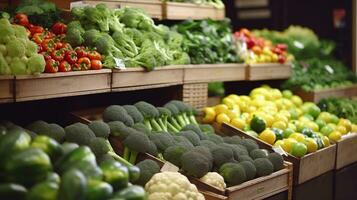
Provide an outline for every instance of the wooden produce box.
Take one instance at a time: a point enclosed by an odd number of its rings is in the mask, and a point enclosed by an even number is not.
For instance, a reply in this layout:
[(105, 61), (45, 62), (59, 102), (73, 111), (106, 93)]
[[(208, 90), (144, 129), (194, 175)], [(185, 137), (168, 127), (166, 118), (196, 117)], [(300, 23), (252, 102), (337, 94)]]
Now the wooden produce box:
[(245, 64), (235, 63), (231, 63), (233, 64), (206, 64), (192, 65), (188, 65), (184, 67), (184, 83), (207, 83), (215, 81), (238, 81), (245, 80), (246, 66)]
[(62, 72), (51, 74), (29, 75), (15, 76), (16, 100), (17, 102), (24, 101), (45, 99), (63, 97), (69, 96), (86, 95), (90, 94), (110, 92), (111, 82), (111, 69), (104, 69), (100, 70), (93, 70), (74, 72)]
[(199, 190), (200, 193), (203, 194), (206, 200), (228, 200), (228, 197), (221, 195), (216, 194), (211, 192)]
[(308, 101), (317, 103), (321, 100), (330, 97), (350, 97), (357, 96), (357, 85), (351, 85), (353, 86), (349, 86), (334, 88), (324, 89), (311, 92), (307, 92), (302, 90), (299, 90), (295, 92), (294, 93), (299, 96), (304, 100), (302, 101)]
[(183, 70), (182, 66), (166, 66), (164, 67), (158, 67), (151, 71), (150, 72), (146, 71), (142, 68), (131, 68), (120, 70), (113, 70), (112, 87), (112, 91), (123, 91), (143, 89), (148, 89), (152, 88), (165, 87), (175, 85), (181, 85), (183, 82)]
[[(286, 158), (287, 161), (293, 163), (294, 167), (294, 185), (298, 185), (327, 172), (334, 170), (335, 166), (336, 156), (336, 145), (333, 144), (328, 147), (321, 149), (316, 152), (308, 154), (300, 158), (298, 158), (290, 154)], [(272, 149), (272, 145), (271, 145), (240, 130), (228, 124), (223, 124), (220, 128), (220, 132), (226, 135), (239, 135), (246, 138), (250, 138), (255, 140), (261, 148)]]
[(292, 72), (291, 65), (289, 64), (269, 63), (263, 63), (259, 64), (252, 64), (248, 65), (247, 70), (246, 80), (252, 81), (263, 80), (287, 79), (291, 76), (291, 70)]
[(163, 2), (163, 19), (172, 20), (180, 20), (195, 19), (193, 20), (205, 19), (210, 18), (214, 20), (223, 20), (225, 17), (225, 9), (220, 9), (213, 7), (215, 6), (207, 5), (203, 5), (191, 3), (168, 2), (167, 2)]
[(6, 75), (1, 75), (0, 78), (0, 103), (3, 103), (14, 102), (14, 76)]
[(116, 9), (124, 7), (129, 7), (140, 8), (144, 10), (150, 17), (158, 19), (162, 19), (163, 14), (162, 9), (162, 2), (159, 0), (99, 0), (101, 1), (95, 0), (85, 0), (81, 1), (76, 1), (71, 3), (71, 8), (77, 6), (77, 7), (81, 7), (87, 5), (95, 5), (101, 3), (102, 3), (106, 4), (109, 8)]
[(335, 169), (338, 170), (344, 167), (354, 163), (357, 163), (357, 133), (350, 133), (342, 138), (341, 140), (336, 143), (336, 162)]

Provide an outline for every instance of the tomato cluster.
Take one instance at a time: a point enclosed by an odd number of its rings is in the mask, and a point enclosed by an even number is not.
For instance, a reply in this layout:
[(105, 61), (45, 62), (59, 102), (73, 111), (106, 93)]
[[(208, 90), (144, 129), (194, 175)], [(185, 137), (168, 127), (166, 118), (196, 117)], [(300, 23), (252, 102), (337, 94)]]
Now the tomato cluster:
[(66, 72), (70, 71), (93, 70), (97, 70), (102, 68), (102, 63), (101, 61), (102, 57), (97, 51), (86, 48), (82, 46), (73, 49), (70, 44), (65, 42), (64, 38), (67, 30), (67, 26), (59, 21), (52, 26), (51, 30), (47, 30), (40, 26), (36, 26), (31, 24), (28, 19), (26, 15), (22, 14), (17, 14), (14, 18), (14, 23), (26, 27), (29, 35), (29, 38), (33, 41), (38, 45), (38, 52), (44, 56), (46, 63), (45, 72), (47, 73)]

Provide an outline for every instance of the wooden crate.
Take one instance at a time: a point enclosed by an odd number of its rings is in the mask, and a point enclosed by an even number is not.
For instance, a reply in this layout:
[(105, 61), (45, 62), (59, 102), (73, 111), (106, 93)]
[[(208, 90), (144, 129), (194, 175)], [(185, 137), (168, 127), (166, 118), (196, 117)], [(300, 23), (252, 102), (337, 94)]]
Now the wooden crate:
[(94, 70), (75, 72), (63, 72), (52, 74), (28, 75), (15, 76), (15, 81), (16, 95), (15, 99), (17, 102), (24, 101), (45, 99), (63, 97), (69, 96), (86, 95), (90, 94), (110, 92), (111, 80), (111, 69), (104, 69), (100, 70)]
[(0, 77), (0, 103), (3, 103), (14, 102), (14, 76), (2, 75)]
[(245, 64), (234, 63), (236, 64), (208, 64), (192, 65), (188, 65), (184, 67), (184, 83), (206, 83), (216, 81), (238, 81), (245, 80), (246, 66)]
[(208, 93), (208, 83), (189, 83), (183, 85), (182, 94), (182, 100), (183, 102), (188, 104), (199, 110), (203, 109), (207, 105)]
[(290, 77), (291, 73), (291, 64), (267, 63), (261, 64), (252, 64), (248, 65), (247, 70), (246, 80), (254, 81), (259, 80), (264, 80), (283, 79), (287, 79)]
[(351, 134), (344, 136), (341, 140), (336, 143), (336, 162), (335, 169), (338, 170), (353, 163), (357, 163), (357, 133), (349, 133)]
[[(294, 167), (294, 185), (301, 184), (318, 176), (327, 172), (334, 170), (335, 166), (336, 156), (336, 145), (333, 144), (328, 147), (321, 149), (316, 152), (308, 154), (300, 158), (298, 158), (290, 154), (286, 158), (287, 161), (293, 163)], [(221, 132), (227, 135), (238, 135), (242, 136), (246, 138), (250, 138), (255, 140), (261, 148), (272, 149), (272, 145), (271, 145), (240, 130), (228, 124), (223, 124), (220, 128), (220, 132)]]
[(223, 20), (225, 17), (225, 9), (218, 9), (213, 6), (209, 5), (202, 5), (190, 3), (167, 2), (164, 2), (163, 5), (163, 19), (172, 20), (179, 20), (194, 19), (196, 20), (210, 18), (216, 20)]
[(331, 88), (327, 89), (319, 90), (311, 92), (307, 92), (302, 90), (299, 90), (295, 92), (294, 93), (299, 96), (304, 100), (302, 101), (309, 101), (317, 103), (321, 100), (330, 97), (350, 97), (357, 96), (357, 85), (351, 85), (353, 86), (348, 86), (335, 88)]
[(203, 194), (206, 200), (228, 200), (228, 197), (221, 195), (216, 194), (211, 192), (205, 191), (203, 191), (199, 190), (200, 193)]
[(141, 68), (132, 68), (121, 70), (114, 70), (113, 73), (112, 87), (112, 91), (123, 91), (139, 89), (146, 89), (153, 88), (170, 86), (175, 85), (179, 85), (183, 83), (183, 70), (182, 66), (168, 66), (164, 67), (159, 67), (155, 68), (155, 70), (148, 72)]
[(162, 2), (159, 0), (99, 0), (101, 1), (95, 0), (85, 0), (81, 1), (72, 2), (71, 7), (78, 6), (91, 5), (95, 5), (101, 3), (102, 3), (106, 4), (109, 8), (116, 9), (123, 7), (129, 7), (140, 8), (144, 10), (150, 17), (158, 19), (162, 19), (163, 14), (162, 9)]

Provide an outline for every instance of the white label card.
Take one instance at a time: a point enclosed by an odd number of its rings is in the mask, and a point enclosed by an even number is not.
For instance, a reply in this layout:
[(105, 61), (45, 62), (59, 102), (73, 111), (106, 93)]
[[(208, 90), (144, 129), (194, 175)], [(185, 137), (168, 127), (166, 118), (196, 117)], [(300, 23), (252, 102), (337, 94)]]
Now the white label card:
[(70, 9), (74, 8), (77, 7), (75, 8), (80, 8), (88, 6), (89, 6), (91, 5), (84, 3), (86, 2), (81, 1), (77, 1), (75, 2), (71, 2), (70, 5)]
[(114, 58), (116, 64), (116, 68), (119, 69), (126, 69), (125, 64), (123, 60), (119, 58)]
[(287, 156), (286, 152), (284, 151), (285, 150), (280, 147), (282, 146), (273, 146), (273, 148), (272, 148), (274, 152), (278, 153), (278, 154)]
[(178, 172), (179, 170), (179, 168), (171, 163), (166, 161), (164, 165), (162, 167), (160, 171), (163, 172), (167, 171), (170, 172)]

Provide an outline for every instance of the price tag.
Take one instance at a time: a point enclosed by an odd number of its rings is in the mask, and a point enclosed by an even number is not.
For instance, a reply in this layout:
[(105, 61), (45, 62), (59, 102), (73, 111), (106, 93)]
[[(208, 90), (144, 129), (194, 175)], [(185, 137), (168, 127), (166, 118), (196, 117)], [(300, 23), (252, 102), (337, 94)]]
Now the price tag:
[(272, 148), (274, 152), (278, 153), (278, 154), (287, 156), (286, 152), (280, 147), (282, 146), (275, 146)]
[(125, 64), (123, 60), (119, 58), (114, 58), (116, 64), (116, 68), (119, 69), (126, 69)]
[(331, 74), (335, 73), (334, 72), (333, 68), (331, 66), (327, 65), (323, 66), (325, 67), (326, 71), (330, 73)]
[(178, 172), (179, 170), (179, 168), (171, 163), (166, 161), (164, 165), (162, 167), (160, 171), (163, 172), (167, 171), (168, 172)]
[(90, 5), (85, 3), (82, 1), (77, 1), (75, 2), (71, 2), (70, 5), (70, 9), (75, 8), (80, 8), (88, 6), (90, 6)]
[(304, 44), (298, 41), (294, 41), (293, 44), (296, 48), (303, 49), (304, 49)]

